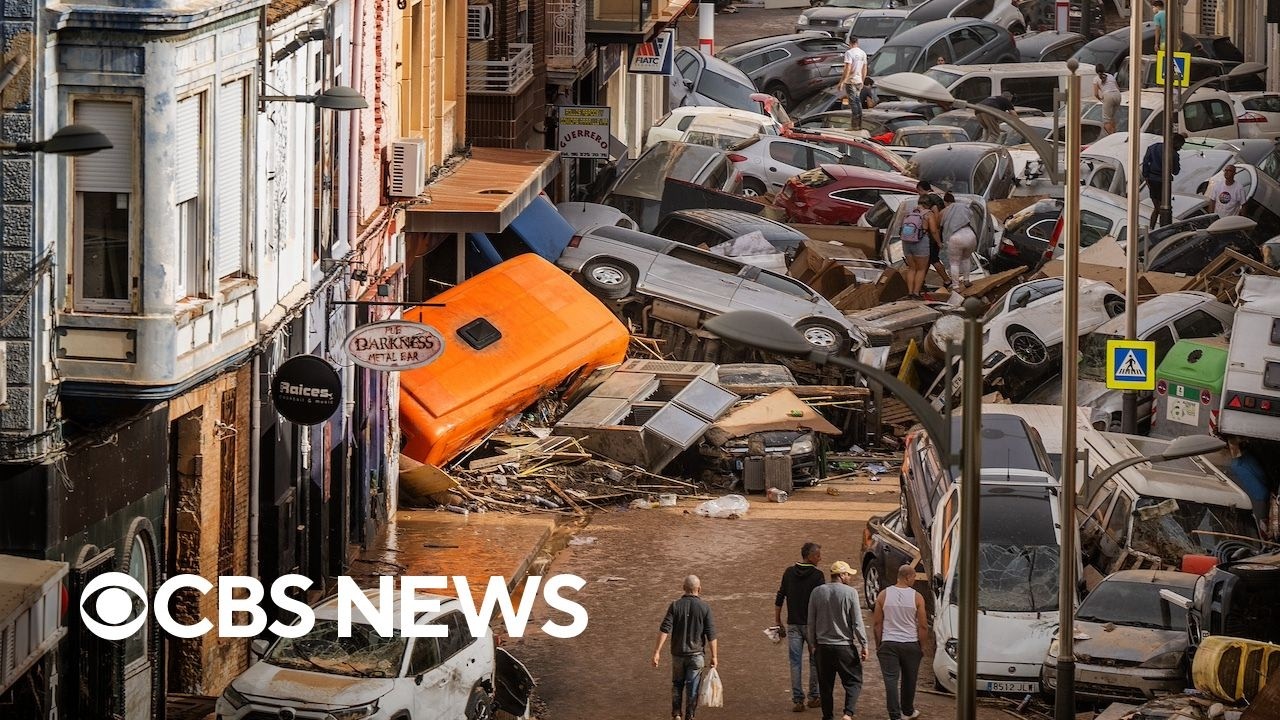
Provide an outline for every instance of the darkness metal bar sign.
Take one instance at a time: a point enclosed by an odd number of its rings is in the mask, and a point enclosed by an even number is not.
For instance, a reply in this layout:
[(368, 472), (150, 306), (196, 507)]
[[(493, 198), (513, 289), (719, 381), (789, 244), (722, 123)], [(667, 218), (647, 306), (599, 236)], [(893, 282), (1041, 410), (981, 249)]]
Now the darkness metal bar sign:
[(344, 342), (347, 357), (357, 365), (376, 371), (399, 371), (420, 368), (434, 361), (443, 353), (445, 346), (443, 338), (435, 329), (425, 324), (404, 320), (389, 320), (360, 326), (349, 333)]

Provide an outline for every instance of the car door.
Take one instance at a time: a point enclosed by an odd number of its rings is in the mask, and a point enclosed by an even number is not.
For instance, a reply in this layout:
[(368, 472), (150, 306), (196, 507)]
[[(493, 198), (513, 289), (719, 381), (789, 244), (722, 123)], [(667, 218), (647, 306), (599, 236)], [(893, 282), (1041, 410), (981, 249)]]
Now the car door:
[(965, 27), (958, 29), (948, 35), (951, 46), (954, 62), (958, 64), (970, 64), (982, 53), (984, 44), (981, 38), (973, 29)]
[(675, 245), (656, 258), (649, 275), (650, 293), (657, 297), (702, 310), (719, 314), (729, 310), (734, 295), (743, 279), (738, 275), (744, 265), (735, 261), (682, 245)]
[(787, 180), (807, 170), (812, 168), (812, 154), (809, 147), (799, 142), (783, 139), (778, 139), (769, 143), (764, 161), (765, 179), (768, 186), (775, 190), (780, 189)]
[(817, 296), (808, 287), (793, 279), (772, 273), (759, 267), (744, 266), (741, 272), (742, 278), (732, 299), (733, 310), (745, 309), (756, 310), (796, 320), (818, 313), (819, 305), (816, 301)]
[(1227, 330), (1226, 326), (1217, 318), (1202, 309), (1195, 309), (1172, 321), (1176, 340), (1218, 337), (1224, 335)]
[[(425, 637), (413, 638), (409, 649), (404, 681), (412, 683), (411, 706), (412, 717), (464, 717), (469, 688), (461, 689), (453, 681), (454, 674), (450, 666), (442, 662), (440, 643), (442, 639)], [(391, 713), (397, 708), (386, 708)]]
[(679, 48), (676, 53), (675, 64), (677, 72), (672, 73), (669, 81), (671, 102), (672, 106), (698, 105), (692, 88), (696, 88), (702, 71), (702, 63), (695, 52), (687, 48)]
[(450, 686), (456, 690), (450, 692), (451, 698), (460, 695), (463, 712), (456, 714), (435, 713), (423, 717), (453, 717), (464, 718), (474, 701), (472, 697), (474, 689), (482, 686), (483, 682), (491, 677), (493, 671), (492, 644), (491, 636), (477, 638), (472, 635), (463, 614), (456, 611), (439, 617), (433, 624), (447, 627), (447, 635), (439, 640), (440, 662), (451, 678)]

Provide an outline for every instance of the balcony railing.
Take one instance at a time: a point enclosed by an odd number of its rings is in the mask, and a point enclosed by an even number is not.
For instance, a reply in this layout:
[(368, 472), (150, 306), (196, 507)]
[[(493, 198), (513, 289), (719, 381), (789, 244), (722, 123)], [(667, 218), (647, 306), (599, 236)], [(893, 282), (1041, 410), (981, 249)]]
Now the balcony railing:
[(547, 28), (546, 60), (549, 67), (555, 69), (564, 69), (575, 68), (585, 59), (586, 53), (586, 0), (550, 0), (546, 5)]
[(517, 94), (533, 79), (533, 45), (513, 43), (509, 45), (510, 57), (504, 60), (467, 61), (467, 92), (481, 94)]

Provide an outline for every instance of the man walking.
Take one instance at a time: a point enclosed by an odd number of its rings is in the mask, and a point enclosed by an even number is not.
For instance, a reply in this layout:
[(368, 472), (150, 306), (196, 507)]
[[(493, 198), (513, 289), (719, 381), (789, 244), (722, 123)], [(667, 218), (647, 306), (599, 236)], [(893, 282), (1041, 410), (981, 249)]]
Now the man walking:
[(1213, 211), (1220, 217), (1238, 215), (1246, 198), (1243, 185), (1236, 182), (1237, 167), (1229, 164), (1225, 166), (1219, 174), (1210, 179), (1204, 196), (1213, 204)]
[(1152, 0), (1151, 6), (1154, 11), (1153, 22), (1155, 26), (1155, 48), (1158, 50), (1163, 50), (1165, 46), (1165, 41), (1167, 33), (1167, 17), (1163, 0)]
[(850, 49), (844, 53), (844, 67), (840, 85), (845, 91), (851, 113), (851, 130), (862, 130), (862, 112), (861, 93), (868, 70), (868, 56), (858, 45), (858, 38), (849, 38)]
[(898, 568), (896, 584), (880, 591), (876, 599), (873, 615), (873, 630), (880, 666), (886, 689), (886, 706), (890, 720), (913, 720), (920, 715), (914, 706), (915, 693), (927, 630), (927, 622), (924, 598), (914, 588), (916, 574), (914, 566), (906, 563)]
[[(670, 636), (671, 640), (672, 670), (672, 720), (694, 720), (701, 675), (704, 667), (715, 668), (718, 660), (716, 633), (709, 605), (700, 598), (700, 579), (695, 575), (689, 575), (683, 582), (683, 597), (671, 603), (661, 624), (652, 661), (654, 667), (659, 666), (661, 649)], [(710, 662), (704, 661), (704, 653), (709, 650)]]
[[(1142, 175), (1147, 184), (1150, 197), (1154, 206), (1153, 212), (1148, 226), (1153, 229), (1157, 226), (1163, 198), (1163, 190), (1165, 179), (1165, 169), (1163, 163), (1164, 141), (1159, 141), (1149, 146), (1144, 156), (1142, 164)], [(1185, 143), (1185, 137), (1180, 133), (1174, 133), (1172, 140), (1172, 166), (1169, 180), (1180, 173), (1180, 161), (1179, 152)]]
[[(807, 542), (801, 547), (802, 560), (785, 569), (775, 601), (775, 624), (784, 628), (787, 637), (792, 689), (793, 712), (801, 712), (806, 708), (803, 681), (803, 661), (805, 654), (809, 655), (808, 707), (818, 707), (820, 703), (818, 693), (817, 674), (813, 659), (813, 645), (808, 645), (809, 653), (804, 652), (808, 643), (807, 626), (810, 598), (813, 591), (824, 584), (824, 575), (817, 566), (821, 559), (821, 548), (817, 543)], [(787, 610), (787, 620), (784, 626), (780, 613), (785, 602)]]
[(834, 682), (838, 674), (845, 692), (842, 720), (853, 720), (862, 684), (862, 662), (867, 656), (867, 639), (857, 592), (850, 585), (855, 572), (845, 561), (836, 561), (830, 569), (831, 581), (814, 590), (810, 600), (806, 629), (809, 641), (815, 652), (823, 720), (834, 720)]

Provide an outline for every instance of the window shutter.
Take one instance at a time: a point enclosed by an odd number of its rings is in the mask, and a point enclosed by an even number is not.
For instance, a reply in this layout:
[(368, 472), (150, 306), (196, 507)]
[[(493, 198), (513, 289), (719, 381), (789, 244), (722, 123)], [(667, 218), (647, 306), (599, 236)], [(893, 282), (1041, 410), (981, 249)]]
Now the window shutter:
[(98, 192), (129, 193), (133, 192), (134, 166), (134, 146), (137, 129), (135, 125), (132, 102), (88, 101), (77, 101), (74, 105), (74, 122), (91, 126), (106, 135), (113, 145), (112, 149), (99, 151), (94, 154), (73, 158), (75, 189), (80, 192)]
[(217, 189), (217, 214), (216, 277), (220, 279), (243, 270), (244, 222), (244, 184), (246, 148), (245, 117), (247, 82), (242, 79), (222, 86), (217, 106), (217, 158), (216, 163)]
[(177, 119), (175, 153), (176, 178), (175, 185), (175, 201), (180, 203), (196, 198), (199, 192), (201, 155), (200, 150), (200, 134), (201, 96), (197, 95), (177, 102)]

